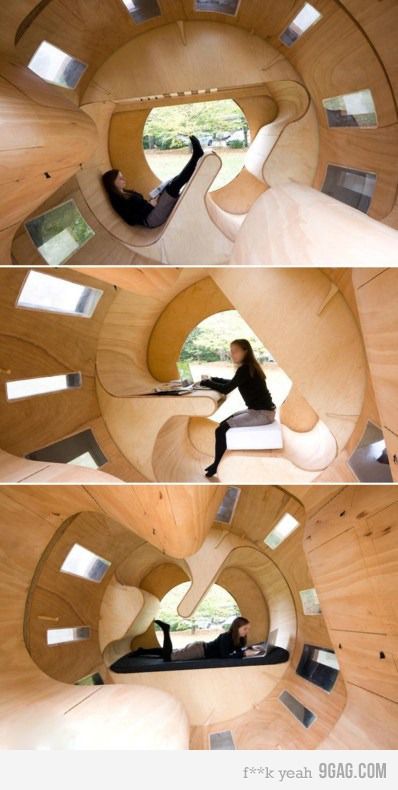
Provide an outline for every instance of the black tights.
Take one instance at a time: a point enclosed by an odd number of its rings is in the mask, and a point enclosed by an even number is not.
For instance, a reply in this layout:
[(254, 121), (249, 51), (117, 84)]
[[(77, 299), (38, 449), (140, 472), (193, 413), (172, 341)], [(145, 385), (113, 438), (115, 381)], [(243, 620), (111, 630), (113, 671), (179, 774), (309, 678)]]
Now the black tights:
[(159, 625), (163, 632), (163, 647), (145, 648), (140, 647), (129, 655), (138, 657), (145, 655), (159, 656), (165, 661), (170, 661), (173, 647), (170, 636), (170, 626), (162, 621), (158, 620), (153, 621)]
[(217, 469), (220, 462), (227, 448), (226, 434), (230, 427), (228, 420), (225, 420), (220, 423), (216, 429), (215, 434), (215, 457), (214, 461), (210, 466), (206, 468), (206, 476), (211, 477), (216, 474)]
[(178, 198), (180, 194), (180, 191), (185, 184), (189, 181), (195, 170), (199, 160), (203, 155), (203, 150), (199, 142), (196, 137), (191, 136), (191, 139), (193, 150), (190, 160), (180, 173), (170, 181), (165, 190), (170, 195), (173, 197)]

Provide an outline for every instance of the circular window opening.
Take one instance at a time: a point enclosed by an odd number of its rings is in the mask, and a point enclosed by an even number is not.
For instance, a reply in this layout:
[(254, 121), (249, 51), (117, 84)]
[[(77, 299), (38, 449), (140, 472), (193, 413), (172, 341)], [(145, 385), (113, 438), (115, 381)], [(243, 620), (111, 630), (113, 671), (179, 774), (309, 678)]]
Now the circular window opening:
[[(200, 603), (191, 618), (185, 619), (178, 615), (177, 608), (191, 585), (189, 581), (176, 586), (165, 595), (161, 602), (158, 618), (171, 624), (171, 637), (174, 648), (181, 648), (193, 641), (211, 641), (219, 635), (229, 629), (230, 625), (235, 618), (240, 615), (240, 610), (234, 598), (220, 585), (214, 584)], [(156, 634), (160, 644), (162, 641), (162, 632), (155, 626)]]
[(173, 177), (185, 166), (191, 151), (189, 135), (194, 134), (198, 137), (205, 151), (214, 150), (222, 159), (222, 167), (209, 191), (213, 191), (232, 181), (243, 168), (245, 156), (250, 142), (250, 135), (245, 115), (235, 101), (229, 99), (219, 101), (203, 102), (155, 108), (150, 112), (144, 128), (143, 139), (144, 152), (150, 168), (162, 182)]
[[(210, 316), (198, 324), (190, 333), (186, 339), (180, 354), (178, 367), (181, 378), (190, 378), (194, 381), (199, 381), (202, 376), (216, 376), (229, 379), (233, 377), (236, 369), (230, 357), (230, 342), (237, 338), (245, 338), (251, 343), (256, 357), (264, 370), (267, 380), (267, 385), (271, 393), (274, 403), (278, 406), (284, 402), (292, 386), (292, 381), (278, 364), (270, 352), (236, 310), (228, 310)], [(246, 407), (238, 390), (234, 390), (229, 396), (227, 400), (210, 419), (219, 421)]]

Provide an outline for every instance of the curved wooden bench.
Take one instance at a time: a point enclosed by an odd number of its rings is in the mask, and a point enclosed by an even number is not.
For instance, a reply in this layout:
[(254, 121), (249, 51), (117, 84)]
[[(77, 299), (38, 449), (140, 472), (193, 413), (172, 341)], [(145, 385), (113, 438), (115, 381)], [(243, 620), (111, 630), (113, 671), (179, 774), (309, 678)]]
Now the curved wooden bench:
[(115, 105), (111, 102), (98, 105), (86, 105), (82, 108), (96, 122), (100, 141), (94, 156), (79, 172), (77, 176), (81, 191), (90, 209), (100, 223), (112, 236), (131, 250), (138, 252), (151, 262), (184, 266), (191, 265), (217, 265), (227, 263), (232, 249), (231, 243), (212, 221), (206, 206), (205, 196), (221, 167), (221, 160), (214, 152), (206, 154), (199, 162), (195, 172), (183, 192), (166, 222), (161, 226), (152, 229), (141, 226), (130, 226), (122, 220), (112, 207), (101, 182), (101, 175), (112, 167), (109, 158), (107, 144), (110, 119)]
[[(289, 149), (297, 154), (297, 134), (300, 139), (304, 135), (305, 141), (313, 143), (314, 134), (318, 135), (316, 119), (310, 115), (310, 98), (307, 90), (303, 85), (292, 80), (267, 82), (268, 88), (278, 107), (278, 112), (276, 118), (259, 129), (245, 157), (244, 170), (259, 182), (266, 186), (272, 185), (281, 178), (285, 179), (293, 176), (306, 183), (311, 183), (315, 174), (318, 156), (318, 143), (307, 146), (308, 156), (311, 160), (311, 166), (305, 157), (288, 157)], [(209, 212), (213, 221), (230, 240), (235, 240), (248, 214), (234, 214), (223, 209), (209, 193), (206, 198)], [(280, 161), (273, 162), (274, 155), (281, 145), (287, 149), (283, 158), (283, 167)], [(293, 139), (287, 140), (287, 132), (294, 127)], [(304, 128), (298, 123), (309, 115), (308, 123), (304, 123)], [(281, 169), (283, 174), (277, 175)]]
[(278, 105), (278, 114), (274, 121), (262, 127), (257, 134), (246, 155), (245, 162), (245, 168), (261, 181), (266, 181), (264, 173), (265, 165), (286, 127), (304, 116), (309, 108), (310, 100), (309, 94), (304, 85), (291, 80), (268, 82), (267, 87)]
[[(197, 416), (209, 416), (215, 413), (219, 402), (222, 398), (219, 393), (211, 391), (202, 392), (197, 390), (188, 395), (163, 397), (145, 396), (118, 397), (111, 394), (104, 389), (99, 381), (97, 381), (97, 393), (102, 413), (108, 429), (112, 436), (123, 453), (128, 458), (136, 458), (139, 468), (147, 470), (145, 476), (150, 480), (156, 480), (153, 464), (154, 450), (158, 435), (171, 418), (178, 416), (184, 417)], [(177, 449), (173, 446), (173, 452)]]
[(238, 233), (230, 263), (237, 266), (247, 264), (248, 258), (253, 266), (319, 266), (320, 260), (324, 266), (343, 265), (349, 267), (377, 266), (382, 267), (395, 267), (398, 259), (398, 232), (351, 207), (308, 186), (291, 182), (268, 189), (255, 203)]
[(249, 657), (244, 659), (234, 658), (205, 659), (169, 661), (165, 661), (157, 656), (135, 656), (128, 654), (113, 663), (110, 668), (113, 673), (118, 674), (133, 674), (145, 672), (153, 672), (186, 671), (192, 669), (200, 669), (198, 670), (240, 667), (244, 668), (254, 666), (270, 665), (284, 663), (289, 660), (289, 651), (284, 648), (274, 647), (266, 656), (256, 657)]
[(131, 650), (131, 644), (134, 638), (145, 633), (157, 615), (160, 604), (159, 599), (145, 590), (134, 586), (121, 584), (113, 577), (104, 594), (101, 604), (99, 627), (99, 642), (105, 666), (109, 666)]

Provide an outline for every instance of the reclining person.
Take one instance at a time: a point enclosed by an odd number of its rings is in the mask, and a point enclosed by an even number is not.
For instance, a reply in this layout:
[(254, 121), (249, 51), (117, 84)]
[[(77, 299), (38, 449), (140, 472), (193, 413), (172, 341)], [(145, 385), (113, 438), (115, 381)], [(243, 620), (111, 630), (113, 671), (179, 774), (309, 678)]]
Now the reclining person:
[(160, 620), (153, 621), (163, 630), (163, 647), (156, 648), (139, 648), (128, 655), (132, 658), (146, 655), (159, 656), (165, 661), (178, 661), (219, 658), (224, 659), (233, 659), (256, 655), (256, 651), (247, 648), (247, 638), (250, 628), (250, 623), (245, 617), (237, 617), (232, 623), (228, 631), (219, 635), (216, 639), (210, 642), (199, 641), (190, 643), (181, 649), (173, 649), (170, 633), (170, 625)]
[(171, 213), (179, 197), (182, 188), (189, 180), (195, 171), (198, 161), (205, 154), (198, 139), (193, 134), (190, 138), (192, 145), (192, 154), (190, 160), (180, 173), (168, 182), (159, 197), (150, 202), (146, 200), (141, 194), (132, 190), (126, 189), (126, 179), (120, 171), (113, 169), (103, 174), (102, 179), (103, 184), (113, 208), (128, 225), (139, 225), (150, 228), (161, 226), (167, 219)]

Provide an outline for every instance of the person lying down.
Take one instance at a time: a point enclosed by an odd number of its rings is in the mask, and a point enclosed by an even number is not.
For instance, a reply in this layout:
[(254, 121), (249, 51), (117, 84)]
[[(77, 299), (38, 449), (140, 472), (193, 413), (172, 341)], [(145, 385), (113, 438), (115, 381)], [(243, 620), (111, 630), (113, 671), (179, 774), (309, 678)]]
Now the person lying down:
[(220, 658), (225, 659), (232, 659), (256, 656), (259, 652), (247, 646), (247, 639), (250, 629), (250, 622), (244, 617), (237, 617), (232, 623), (228, 631), (218, 636), (215, 640), (208, 642), (198, 641), (190, 643), (181, 649), (173, 649), (170, 633), (170, 625), (160, 620), (153, 621), (163, 630), (163, 646), (158, 648), (139, 648), (128, 655), (132, 658), (148, 655), (161, 657), (165, 661), (179, 661)]
[(193, 135), (189, 137), (192, 145), (192, 156), (181, 172), (169, 181), (161, 185), (162, 189), (157, 197), (148, 202), (140, 193), (126, 188), (127, 184), (126, 179), (121, 171), (113, 169), (106, 172), (102, 175), (102, 182), (113, 208), (126, 223), (132, 226), (139, 225), (150, 228), (161, 226), (167, 219), (171, 213), (179, 197), (182, 188), (188, 182), (195, 171), (197, 165), (204, 152), (198, 138)]

